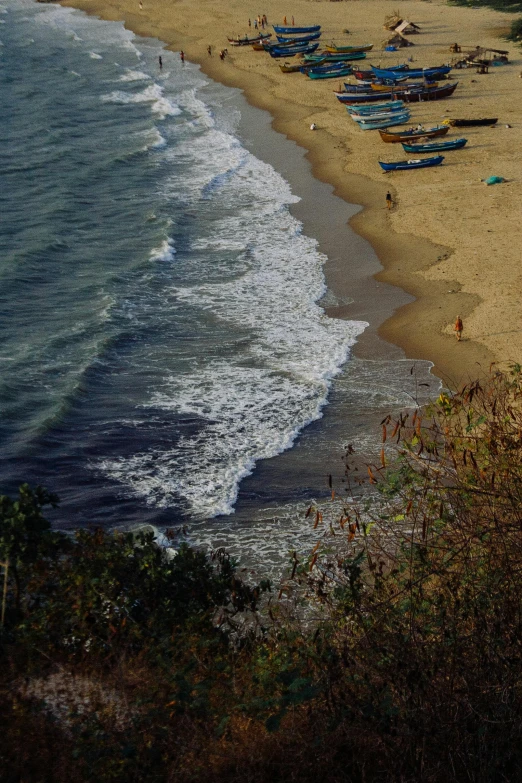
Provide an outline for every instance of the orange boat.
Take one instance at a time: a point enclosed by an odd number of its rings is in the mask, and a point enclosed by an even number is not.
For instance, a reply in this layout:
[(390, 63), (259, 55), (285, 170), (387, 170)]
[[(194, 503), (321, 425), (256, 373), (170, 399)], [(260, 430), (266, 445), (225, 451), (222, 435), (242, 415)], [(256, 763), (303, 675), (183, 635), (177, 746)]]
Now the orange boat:
[(393, 132), (389, 132), (386, 130), (378, 130), (383, 141), (389, 143), (398, 143), (416, 141), (423, 138), (431, 138), (445, 135), (449, 129), (449, 125), (442, 125), (424, 129), (413, 129), (405, 131)]

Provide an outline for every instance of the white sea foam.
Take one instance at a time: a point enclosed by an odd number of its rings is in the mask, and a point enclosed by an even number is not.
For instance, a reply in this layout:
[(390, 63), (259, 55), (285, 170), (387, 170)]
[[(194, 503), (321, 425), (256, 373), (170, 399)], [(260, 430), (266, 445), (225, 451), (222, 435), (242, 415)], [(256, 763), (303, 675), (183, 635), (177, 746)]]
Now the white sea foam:
[(163, 88), (159, 85), (155, 83), (138, 93), (131, 93), (123, 91), (114, 91), (101, 97), (103, 102), (123, 104), (150, 103), (152, 111), (157, 115), (159, 119), (164, 119), (168, 116), (175, 116), (181, 113), (180, 108), (163, 95)]
[(176, 253), (176, 252), (172, 238), (168, 238), (163, 242), (161, 246), (152, 250), (149, 257), (153, 261), (169, 261), (173, 259)]
[(119, 81), (124, 82), (149, 81), (152, 78), (147, 74), (140, 71), (132, 70), (128, 70), (119, 77)]
[(97, 60), (101, 60), (103, 59), (102, 55), (99, 54), (95, 52), (91, 51), (90, 53), (89, 51), (89, 57), (92, 59)]
[(283, 178), (271, 167), (244, 150), (237, 138), (216, 128), (212, 113), (191, 92), (178, 99), (194, 129), (164, 153), (169, 160), (190, 171), (190, 177), (174, 177), (165, 187), (166, 196), (179, 198), (195, 206), (212, 202), (212, 219), (202, 228), (191, 248), (217, 260), (224, 253), (237, 259), (225, 282), (207, 282), (173, 289), (177, 305), (211, 315), (231, 334), (244, 335), (240, 350), (228, 352), (223, 359), (198, 356), (193, 368), (166, 379), (163, 389), (153, 391), (147, 407), (195, 419), (195, 433), (183, 435), (173, 448), (135, 454), (127, 458), (103, 462), (102, 469), (148, 502), (165, 508), (181, 498), (193, 517), (203, 518), (232, 513), (241, 479), (251, 473), (257, 460), (275, 456), (290, 447), (303, 427), (320, 417), (333, 377), (338, 373), (364, 323), (329, 319), (317, 302), (326, 290), (322, 269), (325, 258), (318, 251), (316, 241), (302, 234), (302, 224), (291, 215), (287, 206), (298, 201)]

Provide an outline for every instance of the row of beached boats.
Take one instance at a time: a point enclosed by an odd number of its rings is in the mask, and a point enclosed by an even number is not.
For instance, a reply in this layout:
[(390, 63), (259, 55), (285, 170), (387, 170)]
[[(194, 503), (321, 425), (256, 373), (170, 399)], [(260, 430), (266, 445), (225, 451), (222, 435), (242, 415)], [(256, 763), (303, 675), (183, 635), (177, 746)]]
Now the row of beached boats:
[(498, 118), (482, 118), (477, 120), (453, 119), (426, 129), (423, 125), (394, 132), (389, 129), (407, 123), (410, 119), (410, 103), (438, 100), (450, 97), (455, 91), (459, 82), (446, 82), (451, 66), (444, 65), (427, 68), (412, 68), (406, 63), (387, 68), (371, 66), (370, 70), (359, 70), (352, 63), (366, 58), (373, 45), (338, 45), (333, 42), (318, 52), (321, 32), (320, 24), (307, 27), (273, 27), (277, 41), (271, 41), (272, 33), (261, 33), (254, 38), (228, 39), (232, 45), (251, 44), (254, 49), (268, 52), (274, 58), (302, 57), (299, 62), (279, 64), (284, 73), (302, 72), (312, 79), (340, 78), (350, 74), (355, 77), (355, 83), (344, 82), (342, 89), (333, 92), (362, 131), (377, 130), (385, 143), (401, 143), (405, 152), (411, 154), (427, 154), (431, 157), (415, 158), (393, 162), (378, 161), (384, 172), (439, 166), (445, 157), (439, 153), (462, 149), (467, 143), (467, 138), (443, 139), (451, 126), (494, 125)]
[(445, 157), (441, 154), (434, 154), (463, 148), (468, 140), (464, 138), (449, 140), (441, 139), (449, 132), (449, 125), (437, 125), (426, 129), (423, 125), (395, 132), (389, 129), (407, 123), (410, 119), (410, 102), (437, 100), (451, 96), (458, 86), (458, 82), (439, 85), (439, 80), (446, 79), (451, 69), (448, 65), (414, 70), (405, 64), (391, 68), (381, 68), (373, 66), (370, 71), (355, 72), (356, 84), (344, 83), (344, 90), (334, 93), (339, 101), (345, 105), (349, 115), (362, 130), (378, 130), (383, 141), (387, 143), (401, 143), (405, 152), (415, 155), (426, 154), (431, 156), (390, 162), (378, 161), (384, 172), (432, 167), (442, 164)]

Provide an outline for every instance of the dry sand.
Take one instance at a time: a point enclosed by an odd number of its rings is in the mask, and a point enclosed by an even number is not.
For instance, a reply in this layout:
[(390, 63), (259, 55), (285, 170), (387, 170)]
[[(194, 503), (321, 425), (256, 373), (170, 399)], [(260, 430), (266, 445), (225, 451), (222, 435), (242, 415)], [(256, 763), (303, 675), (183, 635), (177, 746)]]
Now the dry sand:
[[(519, 47), (502, 40), (514, 16), (493, 11), (448, 6), (438, 2), (371, 0), (328, 2), (265, 0), (262, 5), (235, 0), (143, 0), (142, 9), (138, 0), (67, 0), (63, 2), (109, 20), (121, 20), (136, 33), (161, 38), (172, 50), (182, 50), (212, 78), (242, 89), (250, 103), (268, 110), (274, 118), (273, 126), (308, 150), (315, 177), (332, 184), (337, 195), (365, 207), (350, 224), (373, 244), (384, 268), (377, 279), (399, 286), (417, 298), (401, 308), (379, 328), (382, 336), (402, 347), (409, 357), (433, 360), (436, 372), (450, 384), (479, 375), (493, 361), (522, 363), (522, 317), (520, 309), (522, 228), (522, 115)], [(294, 15), (296, 25), (322, 24), (324, 43), (374, 43), (373, 52), (362, 63), (392, 65), (411, 56), (420, 67), (451, 61), (450, 44), (490, 46), (510, 51), (510, 65), (492, 68), (487, 75), (477, 75), (475, 68), (451, 72), (459, 85), (453, 97), (438, 102), (412, 104), (412, 123), (436, 124), (446, 116), (465, 117), (499, 116), (498, 126), (452, 129), (447, 138), (467, 137), (468, 145), (462, 150), (447, 153), (442, 167), (408, 172), (382, 173), (377, 160), (392, 161), (408, 157), (400, 145), (384, 144), (376, 131), (361, 131), (333, 95), (336, 80), (313, 81), (298, 73), (284, 75), (269, 54), (227, 44), (227, 35), (254, 34), (247, 22), (259, 13), (266, 13), (270, 23), (279, 24)], [(398, 7), (402, 17), (420, 25), (421, 33), (410, 38), (415, 45), (392, 54), (382, 50), (384, 17)], [(464, 321), (464, 340), (457, 344), (451, 328), (458, 313)], [(506, 183), (488, 187), (481, 181), (492, 174), (506, 178)], [(396, 204), (391, 212), (386, 209), (385, 193), (390, 188)], [(230, 55), (222, 62), (217, 55), (226, 45)], [(207, 55), (208, 43), (213, 46), (214, 56)]]

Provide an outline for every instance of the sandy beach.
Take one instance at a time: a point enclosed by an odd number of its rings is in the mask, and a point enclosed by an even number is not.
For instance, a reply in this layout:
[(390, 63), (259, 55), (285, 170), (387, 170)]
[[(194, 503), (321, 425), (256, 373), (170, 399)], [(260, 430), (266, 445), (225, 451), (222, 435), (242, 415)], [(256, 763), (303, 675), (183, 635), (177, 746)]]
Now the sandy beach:
[[(350, 220), (353, 228), (372, 243), (384, 268), (376, 279), (398, 286), (416, 298), (400, 308), (378, 328), (381, 336), (402, 347), (408, 357), (434, 361), (436, 373), (452, 385), (480, 374), (493, 362), (522, 361), (522, 318), (519, 310), (521, 225), (517, 218), (522, 194), (520, 158), (522, 126), (520, 63), (518, 48), (502, 39), (514, 17), (488, 10), (452, 7), (436, 2), (402, 2), (399, 15), (420, 26), (420, 34), (411, 37), (414, 46), (395, 52), (382, 51), (384, 17), (396, 9), (386, 0), (342, 3), (296, 1), (288, 8), (278, 0), (269, 0), (262, 9), (232, 0), (226, 3), (215, 0), (181, 0), (168, 4), (153, 0), (105, 0), (68, 0), (64, 3), (109, 20), (121, 20), (137, 34), (159, 37), (172, 50), (183, 49), (188, 60), (199, 63), (205, 73), (220, 82), (243, 89), (249, 102), (272, 113), (274, 128), (307, 149), (314, 176), (333, 185), (337, 195), (364, 208)], [(453, 97), (437, 102), (413, 104), (411, 122), (432, 125), (447, 117), (499, 116), (496, 127), (452, 128), (448, 138), (467, 137), (467, 147), (447, 154), (443, 165), (435, 169), (385, 174), (377, 160), (393, 161), (405, 157), (401, 145), (385, 145), (376, 132), (361, 132), (333, 95), (336, 80), (313, 81), (298, 73), (282, 74), (277, 61), (248, 47), (228, 47), (228, 57), (222, 62), (217, 53), (227, 45), (227, 36), (248, 34), (248, 14), (265, 13), (272, 25), (294, 16), (296, 25), (322, 24), (324, 43), (375, 44), (367, 63), (391, 65), (411, 57), (418, 66), (431, 66), (451, 61), (450, 44), (491, 47), (510, 50), (509, 64), (479, 75), (474, 68), (455, 70), (451, 76), (460, 83)], [(458, 313), (464, 321), (464, 339), (457, 344), (452, 325)], [(481, 180), (495, 174), (505, 179), (505, 183), (489, 187)], [(332, 316), (353, 317), (350, 308), (328, 311)], [(394, 199), (393, 210), (386, 210), (385, 195), (390, 188)], [(206, 53), (209, 43), (214, 55)]]

